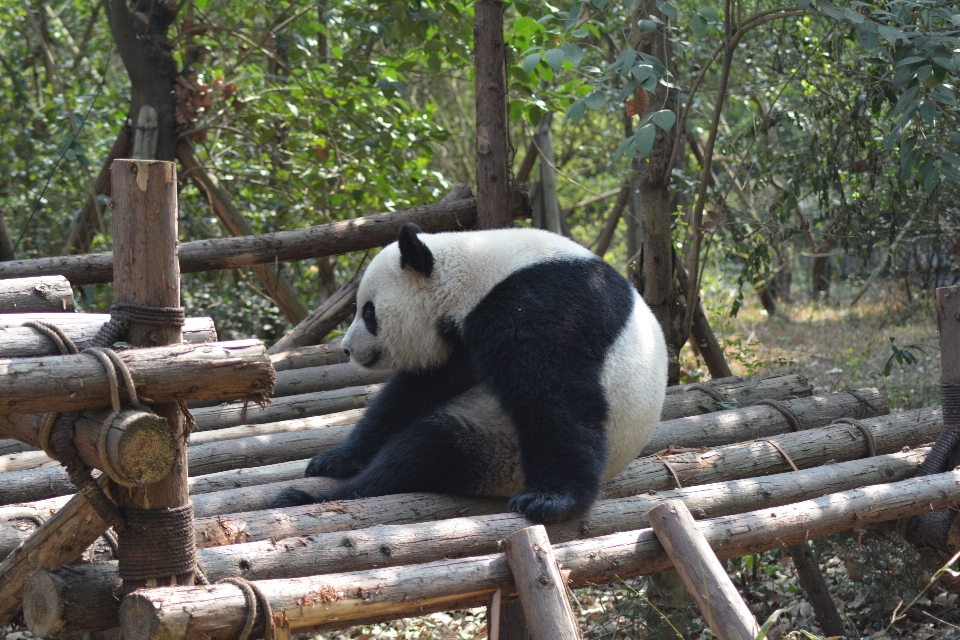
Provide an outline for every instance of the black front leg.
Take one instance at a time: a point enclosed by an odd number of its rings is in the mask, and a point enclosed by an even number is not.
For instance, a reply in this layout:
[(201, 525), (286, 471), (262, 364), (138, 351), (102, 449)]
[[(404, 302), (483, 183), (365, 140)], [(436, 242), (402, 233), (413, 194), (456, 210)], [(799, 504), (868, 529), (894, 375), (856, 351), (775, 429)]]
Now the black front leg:
[(418, 420), (422, 419), (453, 398), (476, 384), (474, 369), (465, 350), (457, 348), (449, 361), (439, 368), (421, 372), (398, 371), (393, 374), (379, 394), (371, 401), (366, 411), (345, 442), (313, 458), (308, 465), (305, 476), (320, 476), (347, 478), (356, 475), (372, 460), (391, 436), (402, 431)]

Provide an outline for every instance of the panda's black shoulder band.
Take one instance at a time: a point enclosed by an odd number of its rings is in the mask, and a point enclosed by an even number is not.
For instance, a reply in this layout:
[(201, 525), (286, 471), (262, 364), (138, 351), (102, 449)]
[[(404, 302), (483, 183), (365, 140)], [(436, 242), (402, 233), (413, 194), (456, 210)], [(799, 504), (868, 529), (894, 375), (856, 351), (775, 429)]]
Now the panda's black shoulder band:
[(418, 225), (408, 222), (402, 226), (399, 234), (398, 241), (401, 257), (401, 267), (405, 268), (409, 266), (418, 272), (426, 276), (430, 276), (434, 265), (434, 258), (428, 247), (419, 239), (418, 235), (421, 231)]

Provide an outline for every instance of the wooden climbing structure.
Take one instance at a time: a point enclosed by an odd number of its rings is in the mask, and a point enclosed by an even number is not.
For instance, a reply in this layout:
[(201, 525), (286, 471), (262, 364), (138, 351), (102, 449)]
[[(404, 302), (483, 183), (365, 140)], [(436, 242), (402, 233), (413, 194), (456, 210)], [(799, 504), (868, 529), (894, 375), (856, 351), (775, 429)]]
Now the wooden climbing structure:
[[(659, 427), (640, 457), (606, 485), (604, 495), (587, 514), (566, 522), (533, 528), (499, 499), (409, 494), (269, 510), (267, 503), (286, 486), (319, 493), (338, 482), (329, 478), (302, 478), (307, 458), (342, 441), (386, 377), (351, 365), (336, 343), (316, 344), (355, 310), (355, 279), (268, 351), (258, 340), (218, 342), (210, 318), (183, 318), (179, 305), (179, 273), (330, 255), (389, 243), (408, 220), (429, 231), (472, 227), (477, 217), (476, 200), (466, 196), (430, 206), (309, 229), (177, 246), (175, 178), (171, 162), (118, 160), (114, 164), (114, 253), (0, 264), (0, 504), (0, 622), (18, 617), (40, 638), (119, 630), (127, 640), (185, 640), (275, 637), (474, 606), (498, 606), (520, 597), (533, 638), (576, 637), (565, 589), (603, 583), (688, 564), (690, 552), (727, 558), (785, 546), (800, 568), (809, 594), (822, 578), (806, 543), (814, 537), (893, 520), (931, 557), (942, 560), (958, 538), (953, 512), (931, 513), (960, 504), (960, 472), (948, 471), (949, 456), (927, 463), (922, 477), (914, 477), (938, 436), (948, 450), (960, 424), (960, 410), (936, 407), (890, 415), (886, 399), (873, 388), (817, 395), (797, 373), (750, 380), (731, 378), (669, 388)], [(75, 313), (69, 284), (114, 281), (117, 305), (112, 316)], [(956, 361), (960, 291), (940, 292), (945, 385), (960, 386), (948, 359)], [(828, 598), (812, 599), (824, 628), (832, 634), (841, 622)], [(657, 531), (681, 531), (686, 544), (661, 545)], [(735, 596), (711, 563), (716, 593)], [(528, 215), (522, 195), (515, 194), (514, 218)], [(120, 336), (132, 349), (105, 352)], [(743, 630), (754, 627), (734, 602)]]

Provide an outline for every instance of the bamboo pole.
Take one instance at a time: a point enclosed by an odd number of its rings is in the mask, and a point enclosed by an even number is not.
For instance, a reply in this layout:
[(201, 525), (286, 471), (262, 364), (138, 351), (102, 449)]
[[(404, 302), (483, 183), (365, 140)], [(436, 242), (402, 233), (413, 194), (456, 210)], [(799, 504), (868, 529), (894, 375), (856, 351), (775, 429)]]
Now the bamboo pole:
[[(272, 606), (275, 621), (289, 624), (292, 633), (372, 623), (431, 612), (486, 605), (498, 587), (508, 593), (513, 591), (506, 559), (498, 554), (393, 568), (291, 579), (257, 581), (257, 585)], [(871, 525), (957, 504), (960, 499), (960, 471), (848, 491), (790, 505), (702, 521), (697, 526), (719, 558), (734, 557), (791, 544), (856, 527)], [(142, 590), (124, 597), (119, 616), (126, 640), (190, 640), (195, 639), (226, 640), (237, 636), (246, 619), (246, 602), (242, 592), (233, 585), (223, 584), (194, 588)], [(571, 570), (572, 587), (602, 583), (669, 568), (672, 564), (650, 528), (558, 545), (554, 549), (561, 568)]]
[[(118, 354), (129, 369), (139, 394), (155, 402), (192, 399), (258, 398), (270, 393), (274, 385), (275, 375), (263, 344), (257, 339), (198, 345), (174, 345), (123, 351)], [(0, 360), (0, 414), (43, 412), (52, 409), (64, 411), (110, 407), (109, 379), (103, 365), (91, 354)]]
[(504, 550), (523, 609), (530, 635), (535, 640), (580, 640), (581, 636), (568, 597), (566, 588), (558, 566), (545, 528), (541, 525), (519, 529), (504, 538)]
[[(18, 358), (54, 355), (60, 355), (57, 346), (45, 336), (33, 329), (20, 326), (25, 322), (32, 320), (50, 322), (58, 326), (81, 350), (89, 346), (101, 326), (111, 318), (108, 314), (74, 313), (25, 313), (0, 315), (0, 358)], [(202, 317), (200, 318), (187, 318), (183, 330), (184, 342), (192, 344), (214, 342), (218, 339), (212, 318)]]
[(673, 565), (696, 602), (708, 625), (720, 640), (754, 640), (759, 634), (759, 626), (714, 553), (705, 537), (698, 529), (692, 515), (682, 501), (669, 501), (653, 508), (648, 515), (650, 525)]
[[(497, 551), (499, 539), (529, 524), (518, 514), (499, 513), (483, 516), (458, 517), (438, 522), (375, 526), (349, 531), (349, 516), (325, 533), (198, 549), (198, 561), (211, 583), (227, 577), (263, 580), (422, 563), (449, 557), (473, 556)], [(650, 509), (668, 500), (679, 499), (703, 519), (781, 505), (866, 486), (902, 480), (910, 476), (922, 460), (925, 449), (830, 465), (758, 479), (751, 478), (663, 492), (658, 494), (599, 501), (581, 518), (546, 527), (555, 543), (643, 528)], [(70, 635), (116, 627), (119, 604), (110, 585), (116, 581), (116, 563), (99, 563), (71, 567), (42, 569), (37, 575), (48, 574), (54, 577), (28, 581), (23, 598), (37, 603), (25, 617), (29, 628), (40, 637), (55, 627)], [(89, 590), (81, 612), (73, 613), (72, 594), (81, 587)], [(410, 502), (403, 506), (409, 512)]]
[(0, 281), (0, 313), (54, 312), (58, 313), (67, 312), (72, 312), (76, 311), (71, 284), (61, 275), (47, 276)]
[[(186, 242), (179, 246), (180, 273), (188, 273), (295, 261), (375, 248), (395, 241), (402, 226), (408, 222), (415, 222), (426, 233), (474, 228), (477, 218), (476, 198), (467, 198), (306, 228), (251, 236), (223, 238)], [(103, 253), (12, 261), (0, 263), (0, 279), (54, 275), (63, 275), (75, 286), (111, 282), (114, 278), (114, 254)], [(510, 190), (510, 215), (516, 218), (529, 216), (528, 203), (525, 193)]]

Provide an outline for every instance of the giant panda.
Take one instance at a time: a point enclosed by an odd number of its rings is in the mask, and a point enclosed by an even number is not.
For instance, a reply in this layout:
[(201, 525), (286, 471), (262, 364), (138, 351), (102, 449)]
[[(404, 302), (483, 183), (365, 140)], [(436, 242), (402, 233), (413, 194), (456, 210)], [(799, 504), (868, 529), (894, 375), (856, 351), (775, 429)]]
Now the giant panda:
[(368, 369), (395, 369), (345, 442), (311, 459), (305, 475), (347, 479), (335, 489), (318, 497), (290, 487), (273, 500), (273, 507), (410, 492), (429, 492), (510, 497), (509, 508), (536, 522), (557, 521), (589, 507), (607, 481), (639, 454), (659, 420), (666, 389), (667, 351), (659, 323), (633, 287), (608, 264), (575, 242), (550, 232), (527, 228), (426, 234), (410, 222), (401, 229), (398, 241), (385, 247), (370, 263), (357, 290), (357, 313), (341, 344), (355, 363)]

